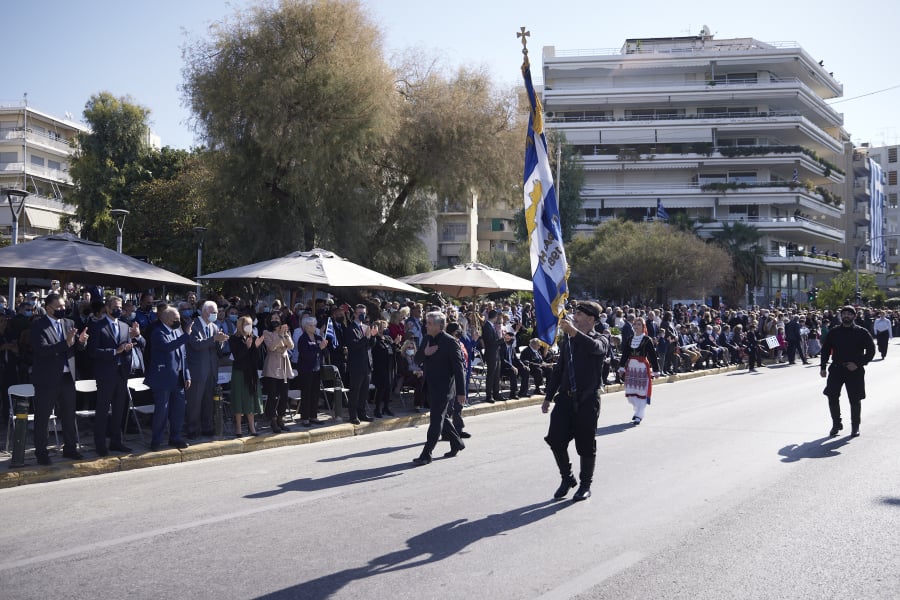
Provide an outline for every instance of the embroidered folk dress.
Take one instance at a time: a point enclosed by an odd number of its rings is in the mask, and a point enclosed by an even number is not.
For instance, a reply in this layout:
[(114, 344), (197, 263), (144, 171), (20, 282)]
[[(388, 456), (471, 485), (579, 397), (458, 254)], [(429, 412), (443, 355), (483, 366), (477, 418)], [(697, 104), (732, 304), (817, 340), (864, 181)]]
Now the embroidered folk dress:
[(635, 425), (643, 419), (646, 406), (651, 403), (652, 380), (652, 374), (659, 371), (658, 359), (655, 348), (649, 336), (643, 334), (636, 336), (624, 347), (621, 359), (622, 369), (624, 369), (624, 384), (626, 397), (635, 408), (635, 415), (632, 421)]

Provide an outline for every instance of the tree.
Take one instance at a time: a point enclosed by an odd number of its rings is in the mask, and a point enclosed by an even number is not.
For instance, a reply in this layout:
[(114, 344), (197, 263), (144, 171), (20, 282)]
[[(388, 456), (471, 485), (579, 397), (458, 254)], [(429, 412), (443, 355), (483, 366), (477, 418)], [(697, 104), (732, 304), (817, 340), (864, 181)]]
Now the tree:
[(77, 135), (78, 148), (71, 162), (70, 171), (75, 187), (68, 199), (76, 208), (75, 216), (81, 229), (81, 237), (97, 240), (109, 244), (115, 237), (109, 212), (110, 208), (124, 208), (135, 188), (152, 177), (142, 162), (147, 153), (146, 135), (149, 110), (137, 104), (128, 96), (117, 98), (108, 92), (102, 92), (91, 97), (85, 106), (84, 117), (90, 128), (90, 132)]
[(759, 265), (762, 261), (763, 251), (759, 243), (761, 235), (755, 227), (738, 222), (733, 224), (723, 223), (723, 230), (712, 233), (712, 240), (728, 252), (733, 268), (733, 272), (723, 286), (723, 294), (728, 304), (740, 304), (742, 300), (746, 301), (745, 290), (747, 286), (754, 287), (758, 285), (757, 274)]
[(590, 237), (576, 237), (566, 250), (571, 269), (570, 285), (573, 289), (585, 291), (594, 297), (621, 300), (664, 301), (666, 296), (686, 296), (705, 295), (718, 287), (732, 270), (727, 253), (717, 246), (705, 243), (694, 235), (682, 232), (661, 222), (640, 222), (617, 220), (601, 224)]
[[(584, 169), (580, 156), (571, 145), (567, 144), (564, 132), (552, 130), (547, 134), (548, 152), (555, 174), (556, 161), (557, 155), (561, 158), (559, 168), (559, 188), (556, 192), (560, 216), (560, 222), (564, 243), (568, 242), (572, 237), (578, 224), (582, 221), (582, 212), (583, 200), (580, 193), (584, 183)], [(527, 242), (527, 230), (524, 211), (524, 206), (515, 213), (515, 228), (517, 240), (521, 242)], [(524, 203), (520, 200), (519, 204)]]
[[(830, 308), (834, 310), (846, 304), (856, 304), (856, 273), (852, 271), (844, 271), (832, 278), (828, 284), (818, 286), (819, 290), (816, 296), (816, 307), (820, 309)], [(859, 284), (863, 303), (883, 304), (887, 298), (885, 293), (878, 288), (874, 275), (860, 273), (859, 278)]]

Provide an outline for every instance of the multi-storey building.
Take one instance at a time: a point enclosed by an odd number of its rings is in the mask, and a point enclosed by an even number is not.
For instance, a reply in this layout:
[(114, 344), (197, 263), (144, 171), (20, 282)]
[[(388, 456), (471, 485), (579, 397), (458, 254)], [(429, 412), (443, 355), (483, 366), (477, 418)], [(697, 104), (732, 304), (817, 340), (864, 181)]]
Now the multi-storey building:
[(434, 226), (427, 229), (421, 238), (429, 252), (429, 258), (436, 268), (477, 261), (479, 252), (486, 253), (494, 251), (505, 252), (511, 251), (515, 247), (514, 210), (508, 206), (479, 207), (478, 195), (474, 194), (463, 200), (446, 199), (439, 204)]
[[(29, 107), (25, 102), (14, 106), (0, 106), (0, 197), (0, 201), (6, 205), (6, 197), (1, 190), (5, 188), (19, 188), (29, 192), (18, 225), (19, 241), (50, 233), (58, 230), (61, 216), (74, 214), (74, 207), (65, 202), (67, 193), (72, 189), (72, 180), (68, 172), (69, 162), (75, 149), (75, 136), (80, 132), (86, 132), (87, 128), (69, 119), (57, 118)], [(6, 240), (11, 236), (12, 214), (8, 207), (0, 207), (0, 227)]]
[[(890, 276), (900, 270), (900, 206), (897, 201), (900, 188), (898, 180), (898, 153), (900, 146), (871, 147), (867, 143), (853, 149), (853, 178), (852, 189), (853, 205), (848, 204), (845, 224), (847, 235), (847, 252), (859, 264), (854, 267), (875, 275), (878, 285), (883, 289), (896, 288), (898, 282)], [(879, 183), (873, 180), (873, 171), (881, 171), (881, 197), (874, 193)]]
[(553, 47), (543, 48), (543, 99), (548, 125), (565, 133), (568, 142), (581, 152), (586, 181), (582, 191), (584, 218), (578, 229), (587, 232), (605, 219), (653, 217), (661, 204), (671, 219), (681, 215), (694, 221), (698, 234), (707, 238), (728, 224), (743, 223), (757, 228), (764, 253), (758, 272), (755, 300), (762, 305), (776, 300), (805, 302), (807, 290), (841, 270), (845, 238), (843, 229), (826, 221), (841, 219), (844, 209), (843, 191), (846, 134), (842, 115), (829, 107), (825, 100), (842, 96), (842, 85), (816, 60), (795, 43), (765, 43), (749, 38), (715, 40), (706, 27), (699, 36), (626, 40), (621, 49), (560, 51)]

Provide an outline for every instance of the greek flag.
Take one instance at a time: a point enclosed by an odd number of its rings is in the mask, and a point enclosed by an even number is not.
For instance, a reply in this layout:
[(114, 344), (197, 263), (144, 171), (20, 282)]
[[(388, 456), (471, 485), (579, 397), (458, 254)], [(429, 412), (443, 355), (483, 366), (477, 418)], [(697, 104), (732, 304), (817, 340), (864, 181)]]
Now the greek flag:
[(339, 343), (336, 337), (336, 335), (331, 317), (328, 317), (324, 335), (325, 339), (330, 341), (334, 348), (339, 348)]
[(880, 164), (869, 156), (870, 178), (869, 182), (870, 200), (870, 223), (869, 227), (870, 259), (870, 264), (885, 265), (884, 226), (884, 172)]
[(669, 216), (666, 210), (662, 204), (660, 198), (657, 201), (656, 218), (667, 221), (669, 220)]
[(563, 246), (559, 209), (548, 157), (547, 144), (543, 129), (543, 112), (541, 104), (533, 88), (528, 57), (525, 53), (522, 71), (530, 106), (530, 113), (526, 141), (524, 180), (524, 206), (530, 251), (536, 320), (536, 337), (550, 346), (555, 343), (559, 322), (565, 315), (565, 306), (568, 295), (567, 280), (569, 270)]

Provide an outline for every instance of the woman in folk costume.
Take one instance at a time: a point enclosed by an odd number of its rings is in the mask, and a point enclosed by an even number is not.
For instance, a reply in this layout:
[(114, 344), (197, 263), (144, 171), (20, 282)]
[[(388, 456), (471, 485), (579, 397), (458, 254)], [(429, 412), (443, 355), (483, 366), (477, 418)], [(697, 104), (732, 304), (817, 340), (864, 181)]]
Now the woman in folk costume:
[(655, 348), (651, 339), (645, 335), (645, 323), (643, 318), (638, 317), (633, 320), (634, 336), (629, 343), (622, 346), (619, 372), (624, 381), (626, 397), (633, 406), (635, 412), (631, 423), (635, 426), (639, 425), (644, 417), (646, 407), (651, 401), (652, 378), (658, 375), (659, 368), (658, 359)]

